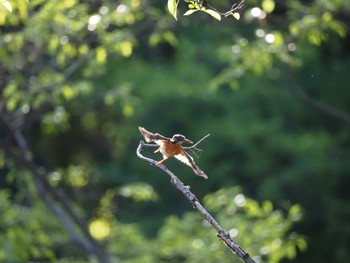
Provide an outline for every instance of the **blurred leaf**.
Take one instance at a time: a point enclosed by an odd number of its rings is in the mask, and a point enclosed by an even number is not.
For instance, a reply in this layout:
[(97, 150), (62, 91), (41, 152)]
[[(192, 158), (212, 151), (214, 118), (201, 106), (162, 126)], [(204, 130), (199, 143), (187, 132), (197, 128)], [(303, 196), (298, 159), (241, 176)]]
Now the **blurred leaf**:
[(68, 100), (69, 100), (75, 97), (76, 94), (73, 88), (73, 87), (66, 85), (62, 88), (62, 93), (64, 98)]
[(275, 1), (273, 0), (263, 0), (262, 3), (262, 9), (267, 13), (272, 13), (275, 8)]
[(89, 230), (92, 236), (98, 240), (102, 240), (106, 238), (110, 233), (111, 229), (110, 223), (108, 221), (100, 219), (95, 219), (89, 223)]
[(96, 60), (98, 64), (104, 64), (106, 61), (107, 53), (106, 49), (102, 47), (98, 47), (96, 50)]
[(131, 42), (129, 41), (125, 41), (121, 42), (118, 46), (118, 48), (120, 52), (123, 55), (121, 56), (127, 57), (131, 56), (133, 51), (133, 47)]
[(87, 167), (70, 165), (66, 171), (66, 175), (65, 176), (66, 180), (71, 186), (76, 188), (80, 188), (84, 186), (89, 182), (88, 178), (89, 178), (88, 170)]
[(132, 183), (134, 184), (129, 184), (124, 186), (119, 189), (119, 194), (124, 197), (128, 197), (133, 199), (137, 202), (146, 201), (152, 201), (157, 200), (158, 197), (157, 194), (151, 186), (147, 184), (141, 183)]
[(292, 218), (290, 219), (294, 221), (298, 221), (300, 220), (302, 215), (301, 208), (299, 205), (292, 205), (294, 206), (290, 207), (289, 212), (289, 217)]
[(268, 214), (272, 212), (273, 208), (272, 202), (268, 201), (264, 201), (262, 205), (264, 213), (267, 213)]
[(0, 4), (4, 6), (9, 12), (12, 12), (12, 7), (9, 1), (5, 0), (0, 0)]

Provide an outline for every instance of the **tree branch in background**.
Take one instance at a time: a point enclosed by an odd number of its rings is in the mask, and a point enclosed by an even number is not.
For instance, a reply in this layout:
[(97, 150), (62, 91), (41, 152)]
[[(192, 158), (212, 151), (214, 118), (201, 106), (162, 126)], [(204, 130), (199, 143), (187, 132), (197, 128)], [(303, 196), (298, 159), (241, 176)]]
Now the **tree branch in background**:
[(298, 83), (296, 83), (295, 78), (291, 69), (289, 65), (285, 65), (285, 69), (287, 80), (287, 88), (292, 92), (302, 101), (308, 105), (329, 116), (344, 122), (348, 124), (350, 124), (350, 116), (346, 113), (329, 106), (322, 102), (312, 97), (304, 91)]
[[(165, 166), (161, 164), (157, 164), (155, 160), (148, 158), (142, 155), (141, 152), (144, 147), (148, 147), (159, 146), (152, 144), (146, 144), (141, 140), (137, 149), (137, 156), (141, 159), (157, 167), (170, 176), (171, 182), (178, 190), (182, 192), (184, 196), (188, 199), (194, 208), (198, 210), (208, 222), (216, 229), (218, 238), (224, 242), (230, 249), (233, 252), (247, 263), (256, 263), (249, 255), (249, 254), (242, 249), (232, 240), (230, 236), (209, 213), (203, 206), (196, 197), (190, 190), (190, 186), (185, 186), (182, 181), (180, 181), (178, 177), (173, 173)], [(186, 148), (193, 148), (210, 135), (207, 135), (202, 139), (191, 147)]]
[[(38, 195), (48, 208), (61, 222), (73, 241), (79, 246), (90, 254), (94, 254), (100, 263), (109, 263), (110, 259), (108, 255), (91, 235), (84, 220), (73, 210), (72, 205), (68, 197), (57, 187), (53, 187), (47, 180), (48, 176), (43, 173), (30, 159), (31, 154), (26, 139), (19, 128), (12, 119), (10, 115), (3, 109), (0, 113), (0, 120), (4, 123), (8, 133), (3, 140), (0, 141), (0, 147), (4, 149), (4, 152), (7, 158), (13, 161), (16, 166), (26, 169), (31, 173)], [(16, 142), (16, 146), (11, 143), (12, 139)]]
[(38, 93), (47, 92), (51, 92), (56, 86), (64, 84), (72, 75), (82, 68), (82, 67), (85, 63), (92, 55), (93, 54), (89, 53), (88, 54), (81, 56), (74, 61), (70, 66), (66, 68), (64, 72), (61, 73), (63, 74), (62, 79), (48, 85), (44, 86), (39, 89), (38, 88)]

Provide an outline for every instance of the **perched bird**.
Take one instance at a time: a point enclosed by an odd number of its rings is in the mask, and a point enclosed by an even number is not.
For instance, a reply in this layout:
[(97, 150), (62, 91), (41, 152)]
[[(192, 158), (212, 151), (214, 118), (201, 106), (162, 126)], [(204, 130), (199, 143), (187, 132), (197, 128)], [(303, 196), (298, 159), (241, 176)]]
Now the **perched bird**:
[(167, 159), (172, 156), (191, 167), (196, 175), (202, 177), (206, 179), (208, 178), (206, 174), (196, 165), (192, 157), (184, 151), (182, 147), (182, 143), (192, 144), (193, 142), (188, 139), (184, 136), (180, 134), (175, 134), (172, 138), (168, 138), (157, 133), (152, 133), (148, 131), (143, 127), (139, 127), (140, 132), (144, 137), (147, 142), (154, 142), (160, 146), (155, 152), (159, 152), (163, 154), (163, 159), (157, 162), (157, 164), (161, 164)]

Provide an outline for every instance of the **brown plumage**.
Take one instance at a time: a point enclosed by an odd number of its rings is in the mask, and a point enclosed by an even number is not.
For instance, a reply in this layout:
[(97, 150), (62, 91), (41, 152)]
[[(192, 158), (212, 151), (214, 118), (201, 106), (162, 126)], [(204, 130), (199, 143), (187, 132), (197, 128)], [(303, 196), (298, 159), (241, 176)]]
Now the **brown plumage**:
[(182, 143), (187, 143), (192, 144), (193, 142), (189, 140), (184, 136), (180, 134), (175, 134), (172, 138), (168, 138), (157, 133), (152, 133), (148, 131), (143, 127), (139, 127), (140, 132), (144, 137), (147, 142), (154, 142), (160, 146), (155, 152), (161, 152), (164, 158), (156, 163), (161, 164), (167, 159), (172, 156), (184, 163), (190, 167), (191, 167), (195, 174), (206, 179), (208, 178), (206, 174), (196, 165), (192, 157), (184, 151), (182, 147)]

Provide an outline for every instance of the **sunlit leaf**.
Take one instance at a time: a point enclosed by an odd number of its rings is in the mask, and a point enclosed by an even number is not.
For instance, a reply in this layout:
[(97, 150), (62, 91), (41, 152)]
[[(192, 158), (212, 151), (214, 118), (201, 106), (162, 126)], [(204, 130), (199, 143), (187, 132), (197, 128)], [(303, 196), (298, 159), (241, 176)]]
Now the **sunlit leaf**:
[(167, 4), (169, 12), (174, 16), (175, 20), (177, 20), (177, 9), (179, 1), (173, 0), (168, 0)]
[(119, 50), (122, 56), (127, 57), (131, 56), (133, 51), (133, 46), (131, 42), (129, 41), (124, 41), (120, 43), (118, 47), (119, 47)]
[(190, 15), (198, 11), (200, 9), (191, 9), (189, 10), (188, 10), (182, 15), (186, 16)]
[(65, 99), (69, 100), (73, 98), (73, 96), (74, 98), (76, 94), (74, 90), (71, 86), (67, 85), (65, 85), (62, 89), (62, 94)]
[(305, 251), (307, 248), (307, 244), (305, 240), (306, 239), (301, 238), (297, 238), (296, 243), (296, 244), (301, 251)]
[(293, 246), (290, 245), (286, 247), (286, 254), (289, 259), (291, 259), (295, 258), (296, 254), (296, 250), (294, 246)]
[(220, 21), (221, 19), (221, 15), (217, 12), (213, 10), (209, 9), (204, 9), (206, 10), (202, 10), (216, 19)]
[(324, 22), (328, 22), (332, 20), (333, 18), (331, 13), (330, 12), (326, 12), (322, 15), (322, 19)]
[(149, 185), (144, 183), (134, 183), (132, 184), (128, 184), (124, 186), (119, 189), (119, 194), (122, 196), (131, 198), (138, 202), (145, 201), (152, 201), (157, 200), (158, 197), (152, 186)]
[(67, 182), (73, 187), (79, 188), (85, 186), (88, 182), (88, 171), (86, 167), (80, 166), (76, 166), (72, 165), (68, 167), (66, 177)]
[(289, 216), (292, 221), (299, 221), (301, 219), (302, 215), (301, 209), (300, 205), (293, 205), (289, 210)]
[(154, 47), (154, 46), (158, 45), (161, 41), (161, 35), (158, 33), (153, 33), (149, 38), (149, 42), (150, 46)]
[(341, 37), (345, 38), (346, 34), (346, 29), (344, 25), (338, 21), (335, 21), (333, 20), (329, 22), (329, 27), (333, 30)]
[(282, 46), (284, 44), (284, 40), (283, 35), (279, 32), (277, 31), (273, 33), (274, 35), (274, 40), (273, 45), (276, 46)]
[(289, 30), (291, 34), (295, 36), (299, 34), (300, 33), (300, 29), (298, 27), (296, 23), (291, 23), (289, 26)]
[(124, 116), (126, 117), (130, 117), (134, 114), (135, 110), (132, 104), (128, 103), (124, 105), (123, 106), (122, 111)]
[(102, 64), (105, 63), (107, 55), (107, 53), (106, 49), (102, 47), (98, 47), (96, 50), (96, 60), (98, 64)]
[(240, 14), (236, 12), (231, 15), (237, 20), (241, 19), (240, 18)]
[(12, 12), (12, 7), (9, 1), (4, 0), (0, 0), (0, 4), (1, 4), (10, 12)]
[(101, 219), (95, 219), (97, 220), (93, 220), (89, 225), (89, 230), (92, 236), (97, 239), (100, 240), (101, 240), (108, 236), (110, 232), (111, 228), (110, 224), (107, 220)]
[(110, 93), (109, 93), (105, 95), (104, 98), (104, 103), (109, 106), (113, 104), (115, 100), (114, 96)]
[(178, 41), (176, 37), (172, 31), (167, 31), (163, 33), (163, 37), (165, 41), (166, 41), (173, 46), (176, 46), (178, 43)]
[(273, 10), (275, 9), (275, 4), (274, 0), (263, 0), (262, 4), (262, 8), (266, 13), (270, 13), (274, 11)]
[(271, 201), (264, 201), (262, 205), (262, 207), (265, 213), (271, 213), (273, 209), (273, 206)]

